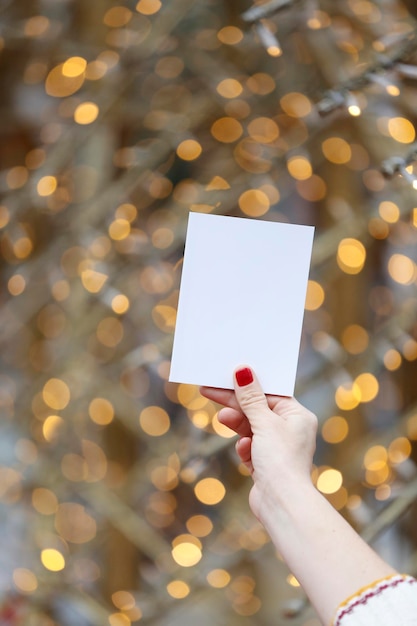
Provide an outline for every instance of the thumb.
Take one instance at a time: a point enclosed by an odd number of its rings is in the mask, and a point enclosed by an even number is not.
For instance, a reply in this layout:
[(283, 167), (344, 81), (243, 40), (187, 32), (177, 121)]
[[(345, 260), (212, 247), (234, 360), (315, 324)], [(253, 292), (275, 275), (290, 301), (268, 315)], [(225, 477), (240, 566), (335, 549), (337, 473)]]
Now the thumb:
[(234, 371), (235, 391), (236, 399), (242, 411), (248, 419), (252, 428), (259, 424), (260, 420), (264, 420), (271, 412), (268, 406), (267, 399), (253, 370), (247, 366), (240, 366)]

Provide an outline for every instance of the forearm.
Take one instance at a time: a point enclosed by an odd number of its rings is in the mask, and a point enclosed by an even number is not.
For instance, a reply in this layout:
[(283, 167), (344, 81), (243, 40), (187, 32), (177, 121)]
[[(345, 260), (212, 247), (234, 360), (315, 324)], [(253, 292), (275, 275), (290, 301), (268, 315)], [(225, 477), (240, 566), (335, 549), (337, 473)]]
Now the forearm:
[(237, 452), (251, 473), (254, 483), (250, 496), (250, 507), (264, 525), (285, 561), (306, 592), (325, 626), (330, 624), (339, 605), (352, 595), (379, 579), (396, 574), (395, 570), (385, 563), (357, 534), (343, 518), (314, 487), (310, 479), (310, 471), (315, 445), (317, 418), (293, 398), (278, 396), (265, 397), (253, 372), (248, 366), (241, 366), (235, 373), (235, 393), (205, 389), (206, 396), (227, 406), (219, 414), (219, 420), (236, 431), (240, 438), (237, 445)]
[(384, 562), (358, 535), (344, 519), (312, 485), (307, 482), (290, 487), (284, 492), (271, 493), (262, 515), (262, 522), (291, 571), (301, 584), (324, 624), (330, 624), (338, 605), (360, 588), (370, 584), (377, 579), (396, 573), (394, 569)]

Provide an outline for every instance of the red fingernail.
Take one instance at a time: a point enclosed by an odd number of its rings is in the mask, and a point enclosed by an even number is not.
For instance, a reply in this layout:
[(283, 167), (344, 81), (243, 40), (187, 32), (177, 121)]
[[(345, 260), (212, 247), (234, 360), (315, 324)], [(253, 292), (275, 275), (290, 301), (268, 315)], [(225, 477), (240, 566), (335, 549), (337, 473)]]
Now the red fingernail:
[(253, 377), (252, 371), (248, 368), (243, 368), (239, 370), (235, 373), (237, 384), (241, 387), (246, 386), (253, 382), (254, 378)]

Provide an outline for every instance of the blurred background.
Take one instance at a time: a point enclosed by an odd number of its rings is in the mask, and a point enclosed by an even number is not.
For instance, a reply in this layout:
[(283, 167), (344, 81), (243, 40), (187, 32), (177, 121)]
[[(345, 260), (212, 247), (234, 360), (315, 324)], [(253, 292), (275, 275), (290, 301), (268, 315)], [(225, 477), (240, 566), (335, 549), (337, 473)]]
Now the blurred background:
[[(235, 456), (233, 435), (216, 421), (218, 407), (200, 396), (195, 386), (167, 383), (187, 221), (189, 210), (316, 226), (296, 389), (297, 398), (318, 414), (320, 425), (313, 479), (318, 488), (391, 565), (417, 575), (417, 290), (417, 115), (417, 11), (412, 0), (272, 0), (264, 3), (178, 0), (0, 0), (1, 143), (0, 147), (1, 355), (0, 390), (0, 625), (40, 626), (225, 625), (319, 626), (296, 580), (248, 509), (247, 497), (251, 482)], [(220, 307), (222, 302), (206, 302), (201, 307)]]

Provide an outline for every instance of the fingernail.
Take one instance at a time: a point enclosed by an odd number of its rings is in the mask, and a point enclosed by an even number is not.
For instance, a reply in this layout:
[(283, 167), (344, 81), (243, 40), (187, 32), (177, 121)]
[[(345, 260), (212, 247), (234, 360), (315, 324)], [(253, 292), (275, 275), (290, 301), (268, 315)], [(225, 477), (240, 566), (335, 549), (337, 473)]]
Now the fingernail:
[(252, 372), (250, 368), (243, 368), (239, 370), (237, 370), (235, 375), (238, 386), (241, 387), (246, 386), (253, 382), (254, 378)]

